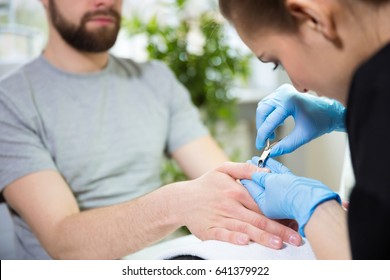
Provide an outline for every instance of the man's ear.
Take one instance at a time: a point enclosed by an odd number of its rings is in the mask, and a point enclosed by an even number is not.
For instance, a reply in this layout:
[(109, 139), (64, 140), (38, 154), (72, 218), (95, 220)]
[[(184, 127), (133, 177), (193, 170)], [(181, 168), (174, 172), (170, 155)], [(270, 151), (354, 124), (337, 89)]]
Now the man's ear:
[(324, 37), (330, 40), (335, 42), (339, 40), (334, 20), (335, 7), (332, 1), (310, 0), (286, 0), (286, 7), (290, 14), (297, 19), (300, 24), (307, 24), (311, 28), (317, 31), (322, 33)]

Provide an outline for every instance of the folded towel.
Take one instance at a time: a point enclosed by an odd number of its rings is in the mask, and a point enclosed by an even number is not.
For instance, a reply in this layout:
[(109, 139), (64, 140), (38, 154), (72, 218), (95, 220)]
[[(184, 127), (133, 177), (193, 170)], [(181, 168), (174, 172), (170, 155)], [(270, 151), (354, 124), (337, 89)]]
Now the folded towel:
[(189, 235), (173, 240), (169, 241), (164, 244), (165, 248), (169, 248), (157, 255), (156, 258), (164, 260), (175, 259), (195, 259), (218, 260), (291, 260), (312, 260), (316, 258), (308, 241), (304, 238), (303, 245), (296, 247), (286, 243), (283, 248), (279, 250), (271, 249), (267, 247), (254, 243), (245, 246), (235, 245), (230, 243), (213, 240), (202, 241), (193, 235)]

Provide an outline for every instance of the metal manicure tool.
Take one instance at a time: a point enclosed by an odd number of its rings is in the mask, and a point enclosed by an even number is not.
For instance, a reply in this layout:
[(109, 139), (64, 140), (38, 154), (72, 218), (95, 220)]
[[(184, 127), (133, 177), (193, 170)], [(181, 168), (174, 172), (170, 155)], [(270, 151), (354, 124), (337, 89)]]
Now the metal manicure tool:
[(265, 167), (265, 162), (269, 156), (271, 151), (272, 147), (280, 141), (275, 141), (274, 143), (270, 144), (270, 140), (268, 139), (267, 138), (266, 146), (258, 161), (258, 167)]

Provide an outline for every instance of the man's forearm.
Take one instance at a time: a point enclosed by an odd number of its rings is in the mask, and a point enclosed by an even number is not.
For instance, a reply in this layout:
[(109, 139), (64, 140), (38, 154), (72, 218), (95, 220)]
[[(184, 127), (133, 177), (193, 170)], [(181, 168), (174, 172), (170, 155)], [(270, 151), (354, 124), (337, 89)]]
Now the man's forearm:
[(243, 186), (236, 179), (248, 179), (260, 169), (248, 163), (225, 163), (217, 168), (193, 180), (168, 185), (137, 199), (122, 204), (80, 212), (75, 199), (68, 185), (57, 172), (44, 171), (23, 177), (9, 185), (3, 192), (7, 202), (28, 224), (50, 256), (61, 259), (117, 259), (151, 245), (183, 225), (187, 226), (193, 234), (202, 240), (214, 239), (241, 245), (248, 244), (250, 240), (277, 249), (282, 246), (282, 239), (289, 243), (292, 236), (297, 236), (296, 232), (261, 215), (256, 204)]
[(177, 184), (163, 187), (149, 194), (129, 202), (118, 205), (81, 212), (66, 218), (56, 227), (56, 231), (47, 249), (54, 258), (65, 259), (117, 259), (131, 253), (135, 252), (160, 240), (181, 226), (177, 220), (175, 213), (177, 208), (174, 204), (174, 189)]

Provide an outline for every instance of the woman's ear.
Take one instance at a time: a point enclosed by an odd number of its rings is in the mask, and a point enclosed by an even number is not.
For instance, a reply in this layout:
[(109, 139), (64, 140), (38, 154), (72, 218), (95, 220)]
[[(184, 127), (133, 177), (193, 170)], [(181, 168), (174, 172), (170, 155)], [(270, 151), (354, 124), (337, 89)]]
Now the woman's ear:
[(333, 41), (337, 41), (339, 40), (336, 28), (334, 21), (335, 6), (333, 1), (309, 0), (286, 0), (286, 7), (290, 14), (297, 19), (300, 25), (305, 24), (310, 28), (323, 34), (323, 36), (329, 40)]
[(45, 8), (47, 8), (48, 4), (48, 0), (39, 0), (42, 4), (44, 7)]

